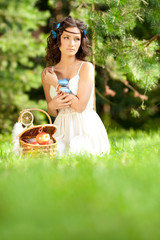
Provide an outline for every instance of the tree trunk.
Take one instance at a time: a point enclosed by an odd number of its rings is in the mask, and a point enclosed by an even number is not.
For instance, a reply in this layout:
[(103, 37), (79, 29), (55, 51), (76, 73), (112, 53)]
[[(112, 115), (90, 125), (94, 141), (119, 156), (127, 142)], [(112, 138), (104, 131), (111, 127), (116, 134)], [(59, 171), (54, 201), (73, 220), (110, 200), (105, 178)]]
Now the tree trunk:
[[(95, 31), (93, 26), (92, 31), (92, 61), (94, 68), (95, 71)], [(94, 89), (94, 102), (93, 107), (96, 112), (96, 93)], [(92, 12), (96, 11), (95, 10), (95, 6), (93, 2), (92, 4)], [(95, 84), (95, 78), (94, 80), (94, 86)]]
[(63, 4), (62, 0), (58, 0), (56, 4), (56, 19), (58, 23), (61, 19), (62, 21), (63, 15), (63, 10), (62, 6), (63, 8)]

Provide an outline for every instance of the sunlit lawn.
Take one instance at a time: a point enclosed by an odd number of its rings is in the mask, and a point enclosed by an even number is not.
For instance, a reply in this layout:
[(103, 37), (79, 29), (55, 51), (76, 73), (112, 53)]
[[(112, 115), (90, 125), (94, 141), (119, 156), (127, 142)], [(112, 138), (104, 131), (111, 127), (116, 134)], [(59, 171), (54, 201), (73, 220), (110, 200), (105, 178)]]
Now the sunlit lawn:
[(83, 156), (66, 156), (53, 159), (44, 156), (35, 158), (31, 157), (16, 157), (11, 153), (12, 146), (10, 137), (1, 138), (1, 143), (0, 152), (1, 156), (0, 167), (0, 239), (78, 239), (128, 239), (144, 239), (148, 240), (155, 239), (160, 239), (160, 172), (160, 130), (147, 132), (138, 131), (110, 130), (109, 135), (112, 148), (110, 155), (101, 157)]

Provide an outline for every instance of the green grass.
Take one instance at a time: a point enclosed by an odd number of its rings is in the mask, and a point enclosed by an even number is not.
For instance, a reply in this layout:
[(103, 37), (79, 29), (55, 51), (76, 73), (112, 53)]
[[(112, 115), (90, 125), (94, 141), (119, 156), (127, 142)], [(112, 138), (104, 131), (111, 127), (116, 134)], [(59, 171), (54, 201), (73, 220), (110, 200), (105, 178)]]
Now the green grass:
[(44, 156), (40, 157), (16, 157), (11, 153), (12, 146), (10, 137), (0, 138), (0, 154), (1, 154), (0, 167), (0, 239), (53, 239), (57, 240), (62, 239), (110, 239), (143, 240), (160, 239), (160, 232), (159, 228), (160, 220), (160, 156), (160, 130), (147, 132), (130, 130), (130, 131), (119, 130), (115, 131), (110, 131), (109, 136), (112, 148), (109, 156), (97, 157), (87, 156), (78, 156), (74, 155), (61, 158), (50, 159)]

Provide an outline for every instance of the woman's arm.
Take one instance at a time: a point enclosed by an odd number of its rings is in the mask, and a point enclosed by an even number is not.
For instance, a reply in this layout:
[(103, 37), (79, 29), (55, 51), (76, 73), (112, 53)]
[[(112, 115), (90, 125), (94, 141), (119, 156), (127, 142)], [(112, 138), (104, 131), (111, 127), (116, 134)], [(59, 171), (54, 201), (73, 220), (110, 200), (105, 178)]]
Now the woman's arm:
[(58, 109), (65, 108), (69, 107), (71, 104), (72, 95), (60, 93), (58, 93), (55, 97), (51, 98), (50, 95), (50, 88), (51, 84), (50, 84), (46, 81), (45, 76), (43, 70), (41, 75), (43, 87), (45, 95), (45, 96), (47, 103), (47, 108), (48, 106), (47, 112), (52, 116), (56, 117), (58, 113)]
[(59, 92), (52, 100), (47, 103), (48, 107), (48, 110), (47, 110), (49, 114), (53, 116), (57, 116), (58, 112), (57, 110), (59, 110), (57, 109), (67, 108), (71, 106), (72, 95), (65, 93)]
[(41, 77), (43, 82), (48, 84), (51, 85), (53, 85), (56, 89), (56, 87), (58, 83), (58, 79), (56, 74), (54, 74), (56, 73), (52, 71), (51, 67), (49, 67), (45, 68), (42, 72)]
[(47, 69), (44, 69), (41, 74), (41, 76), (44, 92), (47, 103), (47, 111), (50, 115), (56, 117), (58, 113), (58, 112), (56, 108), (52, 107), (52, 110), (50, 105), (49, 103), (53, 100), (52, 99), (50, 96), (50, 86), (52, 83), (53, 82), (48, 82), (48, 79), (46, 79), (46, 73)]
[(77, 95), (75, 96), (73, 96), (71, 107), (76, 111), (80, 113), (84, 111), (87, 105), (90, 98), (92, 89), (93, 89), (94, 81), (94, 68), (92, 63), (88, 62), (84, 63), (83, 64), (80, 71), (79, 78), (80, 76), (79, 82)]

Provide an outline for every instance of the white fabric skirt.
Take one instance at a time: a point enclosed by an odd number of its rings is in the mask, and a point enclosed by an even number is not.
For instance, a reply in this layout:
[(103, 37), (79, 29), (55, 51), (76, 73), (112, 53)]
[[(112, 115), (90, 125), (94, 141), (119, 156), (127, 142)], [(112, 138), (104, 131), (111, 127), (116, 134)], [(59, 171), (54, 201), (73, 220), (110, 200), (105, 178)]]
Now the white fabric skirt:
[(96, 155), (105, 154), (105, 153), (109, 154), (110, 150), (110, 146), (107, 133), (105, 128), (100, 118), (97, 113), (93, 110), (89, 110), (87, 109), (81, 113), (79, 113), (70, 108), (66, 108), (61, 110), (53, 123), (57, 126), (57, 130), (54, 136), (57, 140), (58, 143), (57, 150), (58, 153), (62, 154), (68, 151), (72, 153), (79, 154), (87, 152)]

